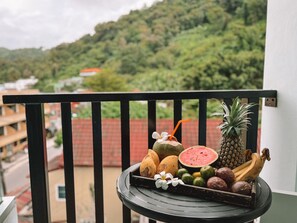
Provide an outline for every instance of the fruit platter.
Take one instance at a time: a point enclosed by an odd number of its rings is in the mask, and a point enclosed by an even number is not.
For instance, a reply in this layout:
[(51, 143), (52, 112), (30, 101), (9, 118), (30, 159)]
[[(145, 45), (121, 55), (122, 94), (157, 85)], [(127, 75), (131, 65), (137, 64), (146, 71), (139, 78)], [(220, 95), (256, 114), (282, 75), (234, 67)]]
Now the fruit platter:
[(246, 130), (248, 125), (250, 124), (247, 115), (252, 104), (241, 104), (239, 99), (234, 99), (230, 108), (223, 103), (222, 106), (224, 112), (222, 113), (223, 119), (222, 123), (219, 127), (222, 133), (221, 147), (217, 150), (201, 145), (196, 145), (185, 148), (174, 136), (174, 134), (180, 124), (190, 120), (180, 120), (171, 134), (164, 132), (160, 134), (154, 131), (151, 137), (157, 140), (152, 147), (143, 158), (138, 168), (130, 173), (130, 185), (152, 189), (210, 200), (216, 201), (249, 208), (254, 208), (256, 203), (256, 195), (259, 190), (257, 180), (266, 160), (270, 160), (269, 149), (266, 148), (262, 150), (261, 154), (243, 148), (241, 137), (241, 131)]

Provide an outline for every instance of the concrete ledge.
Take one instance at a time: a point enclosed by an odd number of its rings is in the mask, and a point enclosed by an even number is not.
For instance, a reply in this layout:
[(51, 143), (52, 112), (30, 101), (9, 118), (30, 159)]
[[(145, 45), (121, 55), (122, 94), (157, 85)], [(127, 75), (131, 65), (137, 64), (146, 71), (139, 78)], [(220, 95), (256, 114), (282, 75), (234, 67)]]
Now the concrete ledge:
[(0, 205), (0, 222), (3, 223), (17, 223), (18, 221), (17, 216), (16, 205), (15, 198), (13, 197), (3, 197), (3, 200), (1, 204)]

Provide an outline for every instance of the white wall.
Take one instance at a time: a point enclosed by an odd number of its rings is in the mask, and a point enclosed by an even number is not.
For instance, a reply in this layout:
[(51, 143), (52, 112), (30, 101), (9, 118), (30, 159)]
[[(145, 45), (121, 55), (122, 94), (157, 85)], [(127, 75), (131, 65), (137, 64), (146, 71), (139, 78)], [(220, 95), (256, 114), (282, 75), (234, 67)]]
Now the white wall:
[(278, 91), (278, 104), (277, 108), (263, 107), (261, 148), (266, 147), (270, 149), (271, 155), (271, 161), (266, 163), (260, 176), (266, 180), (272, 189), (292, 191), (296, 191), (297, 143), (297, 0), (268, 0), (267, 25), (265, 58), (264, 77), (264, 89), (274, 89)]

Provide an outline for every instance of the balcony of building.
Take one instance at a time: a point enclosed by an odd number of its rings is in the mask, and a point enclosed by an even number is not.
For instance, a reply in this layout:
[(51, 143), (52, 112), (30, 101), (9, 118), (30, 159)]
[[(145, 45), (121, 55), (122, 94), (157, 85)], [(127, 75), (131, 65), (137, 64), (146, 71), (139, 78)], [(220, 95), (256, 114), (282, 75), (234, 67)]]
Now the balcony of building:
[[(142, 93), (115, 93), (48, 95), (7, 96), (4, 101), (9, 104), (26, 103), (27, 126), (29, 146), (31, 188), (32, 196), (32, 207), (34, 222), (49, 222), (53, 221), (50, 195), (52, 190), (60, 191), (61, 199), (64, 195), (66, 222), (79, 222), (76, 217), (80, 214), (78, 208), (81, 201), (78, 197), (77, 185), (82, 184), (83, 180), (77, 180), (74, 176), (75, 169), (73, 161), (73, 141), (75, 134), (72, 130), (72, 119), (71, 102), (87, 102), (91, 104), (92, 110), (92, 119), (91, 123), (92, 133), (91, 141), (93, 154), (92, 159), (93, 164), (91, 177), (94, 182), (93, 192), (94, 198), (93, 209), (89, 210), (95, 222), (112, 222), (111, 216), (119, 217), (119, 222), (127, 223), (133, 220), (134, 213), (120, 203), (116, 195), (105, 194), (104, 188), (109, 188), (115, 192), (115, 178), (110, 181), (112, 173), (105, 175), (103, 162), (102, 143), (105, 136), (101, 116), (101, 104), (108, 101), (116, 101), (120, 102), (121, 117), (116, 127), (120, 133), (120, 140), (121, 146), (119, 158), (122, 166), (113, 173), (115, 177), (135, 162), (140, 161), (131, 159), (131, 129), (129, 113), (130, 103), (136, 101), (146, 101), (147, 105), (146, 133), (147, 148), (151, 147), (152, 141), (150, 135), (157, 127), (156, 108), (158, 101), (168, 100), (174, 104), (172, 126), (179, 120), (183, 118), (183, 100), (197, 100), (198, 109), (197, 114), (197, 135), (194, 136), (199, 144), (207, 144), (207, 134), (208, 128), (206, 120), (208, 100), (215, 98), (227, 101), (238, 96), (250, 102), (255, 102), (259, 105), (253, 110), (253, 128), (248, 130), (246, 140), (247, 147), (256, 150), (258, 137), (258, 120), (261, 116), (261, 137), (260, 148), (267, 147), (271, 150), (272, 159), (263, 170), (261, 177), (266, 180), (272, 190), (272, 205), (266, 214), (261, 217), (261, 222), (295, 222), (297, 218), (295, 210), (297, 203), (296, 146), (294, 140), (296, 136), (296, 72), (297, 68), (296, 61), (297, 43), (295, 12), (297, 2), (287, 1), (269, 1), (268, 8), (265, 58), (264, 89), (273, 89), (274, 90), (220, 91), (168, 92)], [(60, 104), (62, 116), (63, 142), (63, 169), (58, 170), (63, 173), (66, 192), (59, 185), (52, 187), (48, 184), (51, 173), (47, 171), (54, 165), (47, 162), (46, 155), (43, 104), (54, 102)], [(185, 128), (181, 128), (176, 134), (177, 138), (183, 142)], [(273, 105), (277, 98), (277, 107), (264, 105)], [(87, 176), (82, 171), (81, 176)], [(59, 159), (54, 166), (60, 163)]]

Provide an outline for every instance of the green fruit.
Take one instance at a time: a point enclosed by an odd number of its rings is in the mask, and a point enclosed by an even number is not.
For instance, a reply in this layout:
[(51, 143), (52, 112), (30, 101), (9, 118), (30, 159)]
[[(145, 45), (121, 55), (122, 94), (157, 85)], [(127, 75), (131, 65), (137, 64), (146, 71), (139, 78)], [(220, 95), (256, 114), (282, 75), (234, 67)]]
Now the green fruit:
[(176, 172), (177, 177), (181, 179), (183, 174), (186, 173), (188, 173), (188, 170), (184, 168), (180, 168), (182, 169), (178, 169), (177, 174)]
[(215, 174), (215, 169), (211, 166), (205, 166), (201, 168), (200, 171), (202, 177), (206, 180), (214, 176)]
[(205, 187), (206, 185), (206, 180), (205, 182), (204, 178), (200, 177), (196, 177), (193, 182), (193, 185), (201, 187)]
[(181, 143), (178, 142), (174, 140), (168, 140), (164, 141), (159, 141), (161, 142), (156, 141), (153, 146), (153, 150), (157, 153), (160, 159), (161, 160), (170, 155), (174, 155), (178, 156), (184, 149)]
[(181, 180), (182, 178), (182, 180), (185, 184), (189, 184), (192, 185), (193, 183), (194, 178), (193, 177), (192, 175), (188, 173), (184, 173), (182, 176)]

